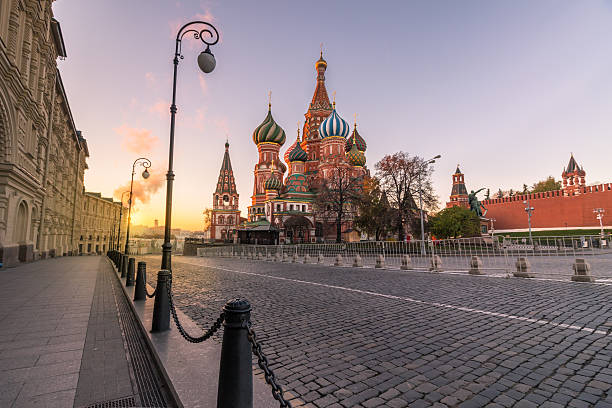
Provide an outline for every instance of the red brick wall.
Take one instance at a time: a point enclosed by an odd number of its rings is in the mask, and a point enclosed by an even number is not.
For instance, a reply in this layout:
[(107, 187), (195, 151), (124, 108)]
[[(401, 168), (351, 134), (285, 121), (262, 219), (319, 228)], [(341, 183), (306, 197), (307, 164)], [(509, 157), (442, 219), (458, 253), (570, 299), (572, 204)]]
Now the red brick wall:
[[(603, 221), (604, 225), (612, 225), (612, 183), (595, 186), (583, 187), (580, 194), (572, 196), (563, 196), (563, 191), (554, 191), (529, 195), (530, 206), (535, 208), (531, 218), (532, 228), (599, 227), (599, 222), (593, 212), (594, 208), (601, 208), (605, 210)], [(497, 219), (494, 223), (495, 230), (516, 229), (528, 229), (528, 221), (523, 202), (527, 199), (527, 194), (499, 199), (484, 200), (483, 204), (488, 210), (486, 217)]]

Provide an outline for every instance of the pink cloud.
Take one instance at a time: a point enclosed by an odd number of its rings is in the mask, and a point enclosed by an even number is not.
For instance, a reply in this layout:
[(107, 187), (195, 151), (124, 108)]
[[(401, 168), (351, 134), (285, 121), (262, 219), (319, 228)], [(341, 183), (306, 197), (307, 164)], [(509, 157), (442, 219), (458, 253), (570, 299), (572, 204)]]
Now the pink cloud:
[(159, 137), (152, 135), (151, 131), (147, 129), (141, 129), (133, 128), (124, 124), (113, 130), (124, 138), (121, 143), (122, 148), (133, 153), (142, 153), (151, 151), (159, 142)]
[[(147, 180), (140, 177), (135, 177), (134, 179), (132, 193), (133, 191), (133, 203), (132, 208), (134, 211), (134, 207), (138, 207), (138, 203), (147, 204), (153, 195), (159, 191), (164, 184), (165, 178), (165, 166), (153, 166), (147, 170), (150, 174)], [(113, 194), (115, 198), (119, 199), (124, 191), (130, 191), (130, 180), (128, 180), (115, 190)], [(128, 200), (126, 199), (126, 206)]]
[(148, 112), (151, 113), (156, 114), (162, 118), (169, 114), (169, 109), (170, 103), (166, 101), (159, 99), (156, 103), (152, 105), (148, 108)]

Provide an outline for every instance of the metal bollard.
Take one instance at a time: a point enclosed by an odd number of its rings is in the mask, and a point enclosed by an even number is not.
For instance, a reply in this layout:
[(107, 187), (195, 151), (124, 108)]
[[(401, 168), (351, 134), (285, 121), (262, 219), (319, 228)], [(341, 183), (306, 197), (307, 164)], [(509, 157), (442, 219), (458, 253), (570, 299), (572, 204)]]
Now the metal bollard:
[(322, 253), (319, 252), (317, 259), (317, 263), (320, 264), (324, 263), (324, 258), (322, 254)]
[(311, 262), (309, 254), (305, 254), (304, 256), (303, 263), (306, 264), (310, 263)]
[(433, 255), (431, 260), (430, 262), (430, 266), (429, 271), (433, 272), (437, 272), (442, 271), (442, 260), (440, 256), (438, 255)]
[(591, 265), (583, 258), (576, 258), (574, 264), (573, 262), (572, 267), (574, 274), (571, 278), (572, 281), (577, 282), (594, 282), (595, 280), (591, 273)]
[(235, 407), (252, 408), (253, 404), (252, 354), (250, 343), (247, 336), (247, 325), (250, 321), (251, 304), (245, 299), (235, 299), (227, 302), (223, 309), (225, 314), (220, 363), (217, 399), (217, 408), (231, 408)]
[(412, 264), (411, 259), (409, 255), (403, 255), (401, 259), (401, 269), (403, 270), (407, 270), (412, 269)]
[(279, 262), (283, 261), (282, 260), (282, 257), (280, 252), (276, 252), (275, 256), (274, 257), (274, 261)]
[(170, 313), (169, 300), (167, 291), (170, 279), (170, 272), (167, 270), (162, 270), (158, 272), (157, 279), (157, 284), (156, 288), (151, 332), (159, 332), (168, 330), (170, 323)]
[(117, 272), (119, 273), (121, 272), (123, 256), (122, 258), (121, 254), (118, 254), (117, 257)]
[(283, 252), (282, 258), (282, 262), (289, 262), (289, 258), (288, 254)]
[(293, 263), (297, 263), (298, 261), (298, 257), (297, 253), (294, 253), (292, 257), (292, 261)]
[(353, 265), (351, 266), (356, 267), (361, 267), (363, 266), (363, 262), (362, 259), (359, 254), (355, 254), (357, 255), (354, 257)]
[(127, 273), (128, 260), (128, 256), (126, 255), (122, 255), (121, 258), (122, 258), (121, 265), (121, 278), (125, 278)]
[(342, 254), (338, 254), (335, 259), (334, 266), (342, 266), (343, 264)]
[(142, 262), (138, 262), (137, 272), (135, 285), (134, 296), (133, 300), (136, 301), (146, 300), (146, 263), (141, 261)]
[(519, 257), (515, 263), (516, 271), (512, 274), (516, 277), (529, 278), (533, 278), (536, 276), (532, 272), (530, 263), (527, 257)]
[(125, 282), (126, 287), (129, 286), (133, 286), (134, 284), (135, 270), (135, 258), (131, 257), (128, 260), (128, 267), (126, 277), (126, 284)]
[(483, 275), (484, 273), (482, 270), (483, 264), (481, 259), (477, 256), (472, 256), (469, 264), (470, 268), (469, 270), (469, 274), (476, 275)]
[(383, 255), (381, 254), (380, 253), (377, 257), (376, 261), (375, 268), (384, 268), (385, 266), (385, 259)]

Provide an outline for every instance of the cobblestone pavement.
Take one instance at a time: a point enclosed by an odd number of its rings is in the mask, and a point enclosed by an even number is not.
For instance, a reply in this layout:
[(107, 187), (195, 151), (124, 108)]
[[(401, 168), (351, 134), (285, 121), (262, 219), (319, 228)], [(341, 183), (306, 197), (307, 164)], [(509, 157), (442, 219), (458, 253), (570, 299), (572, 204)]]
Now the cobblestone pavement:
[[(293, 400), (294, 406), (325, 407), (419, 407), (423, 406), (474, 407), (612, 407), (612, 285), (591, 284), (523, 279), (333, 267), (220, 258), (173, 257), (175, 297), (182, 310), (207, 328), (218, 315), (224, 303), (234, 296), (245, 296), (253, 305), (252, 320), (279, 380)], [(159, 257), (147, 257), (150, 272), (159, 268)]]

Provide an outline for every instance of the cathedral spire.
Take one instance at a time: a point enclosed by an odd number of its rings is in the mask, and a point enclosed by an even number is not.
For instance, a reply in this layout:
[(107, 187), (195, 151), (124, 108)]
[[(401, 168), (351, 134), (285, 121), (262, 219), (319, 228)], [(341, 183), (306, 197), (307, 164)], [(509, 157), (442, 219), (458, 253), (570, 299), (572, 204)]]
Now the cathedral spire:
[(317, 82), (314, 94), (311, 102), (308, 110), (331, 110), (331, 106), (328, 94), (325, 85), (325, 73), (327, 66), (327, 62), (323, 58), (323, 52), (321, 47), (321, 54), (320, 59), (316, 61), (315, 66), (317, 73)]
[(235, 194), (236, 192), (235, 180), (234, 177), (229, 154), (229, 143), (226, 139), (225, 147), (225, 151), (219, 175), (217, 186), (215, 193), (218, 194)]

